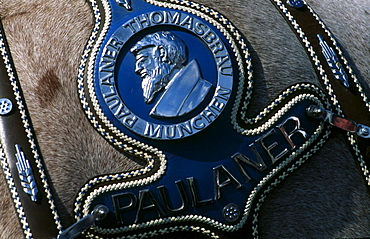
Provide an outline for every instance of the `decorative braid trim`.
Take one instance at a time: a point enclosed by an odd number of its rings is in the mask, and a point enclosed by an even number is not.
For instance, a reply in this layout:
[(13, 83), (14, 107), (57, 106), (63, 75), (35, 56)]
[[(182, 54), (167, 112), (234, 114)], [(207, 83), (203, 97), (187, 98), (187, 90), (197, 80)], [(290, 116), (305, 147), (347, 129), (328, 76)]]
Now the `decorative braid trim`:
[(348, 61), (345, 57), (334, 36), (332, 33), (313, 9), (306, 3), (310, 11), (315, 17), (330, 38), (330, 39), (335, 47), (335, 49), (340, 57), (341, 60), (343, 61), (346, 68), (354, 80), (354, 82), (364, 102), (370, 111), (370, 103), (368, 97), (367, 97), (361, 84), (353, 70)]
[[(106, 229), (95, 226), (94, 230), (102, 234), (108, 235), (136, 230), (153, 226), (163, 225), (172, 222), (189, 222), (189, 221), (205, 223), (223, 231), (231, 232), (239, 229), (244, 225), (251, 210), (252, 203), (256, 198), (259, 192), (263, 187), (271, 178), (277, 176), (289, 164), (298, 156), (302, 155), (300, 159), (290, 168), (283, 172), (284, 177), (280, 176), (278, 181), (275, 180), (268, 188), (272, 188), (304, 162), (316, 152), (326, 141), (330, 132), (326, 127), (324, 122), (321, 122), (320, 125), (306, 143), (296, 150), (274, 170), (270, 174), (263, 178), (251, 193), (245, 206), (243, 218), (235, 225), (227, 225), (219, 222), (213, 219), (197, 215), (191, 215), (163, 218), (161, 218), (147, 222), (123, 227), (116, 229)], [(133, 186), (131, 182), (124, 182), (122, 183), (113, 184), (98, 188), (89, 194), (85, 200), (83, 208), (83, 216), (86, 216), (89, 212), (89, 206), (96, 197), (104, 193), (128, 188)], [(284, 112), (288, 110), (300, 101), (306, 100), (310, 100), (316, 103), (321, 107), (329, 107), (329, 102), (321, 103), (323, 101), (311, 94), (302, 94), (294, 98), (285, 105), (280, 113), (277, 113), (274, 118), (280, 118)], [(315, 89), (316, 92), (320, 92), (320, 97), (325, 95), (315, 86), (308, 84), (299, 84), (290, 88), (295, 89), (306, 88)], [(315, 147), (304, 154), (305, 151), (316, 141), (322, 136)], [(271, 189), (267, 191), (262, 194), (268, 193)]]
[[(337, 100), (331, 85), (322, 67), (322, 65), (307, 38), (297, 22), (280, 0), (274, 0), (278, 7), (285, 13), (286, 17), (290, 20), (293, 27), (297, 32), (308, 51), (324, 82), (326, 89), (329, 93), (331, 102), (335, 107), (338, 113), (343, 116), (343, 113)], [(370, 103), (357, 77), (354, 73), (347, 60), (344, 56), (340, 48), (333, 35), (328, 28), (310, 6), (303, 0), (304, 4), (306, 4), (311, 13), (315, 16), (316, 19), (321, 25), (332, 41), (339, 56), (342, 60), (346, 68), (351, 75), (358, 90), (364, 102), (370, 111)], [(276, 185), (286, 178), (287, 174), (283, 173), (280, 177), (275, 180), (263, 193), (256, 206), (253, 216), (253, 235), (256, 239), (259, 237), (258, 230), (258, 220), (260, 209), (268, 194)], [(358, 148), (357, 142), (351, 134), (347, 132), (348, 139), (353, 149), (364, 175), (368, 185), (370, 186), (370, 175), (362, 156)], [(298, 161), (287, 171), (294, 170), (298, 167), (312, 155), (306, 155)], [(312, 151), (312, 153), (316, 152), (323, 145), (318, 145)], [(327, 139), (328, 134), (324, 135)]]
[[(323, 80), (327, 90), (330, 96), (331, 101), (335, 107), (339, 115), (343, 116), (343, 113), (341, 109), (338, 101), (335, 95), (331, 85), (322, 67), (322, 65), (312, 47), (310, 43), (302, 30), (299, 25), (290, 13), (289, 11), (280, 0), (274, 0), (278, 7), (285, 13), (286, 17), (290, 20), (292, 25), (304, 43), (309, 53), (319, 72)], [(328, 35), (333, 43), (338, 54), (340, 58), (344, 63), (345, 68), (347, 69), (351, 76), (361, 96), (363, 101), (366, 105), (370, 112), (370, 104), (369, 100), (364, 91), (359, 81), (352, 68), (349, 64), (338, 44), (331, 32), (321, 19), (309, 5), (306, 1), (303, 0), (307, 6), (309, 10), (314, 16)], [(357, 146), (357, 141), (352, 137), (354, 136), (349, 136), (348, 140), (351, 145), (353, 150), (355, 154), (367, 181), (368, 185), (370, 185), (370, 179), (369, 172), (366, 166), (362, 156)]]
[[(8, 75), (8, 77), (13, 88), (13, 92), (16, 100), (18, 109), (21, 115), (21, 118), (24, 125), (24, 129), (28, 137), (34, 159), (41, 177), (42, 183), (43, 188), (47, 196), (49, 205), (51, 210), (54, 217), (55, 223), (60, 233), (62, 229), (61, 221), (59, 217), (57, 211), (52, 195), (46, 174), (36, 145), (35, 138), (32, 131), (26, 112), (24, 103), (20, 94), (20, 88), (18, 83), (15, 77), (15, 72), (12, 66), (9, 58), (9, 54), (6, 49), (5, 46), (3, 34), (0, 31), (0, 50), (2, 58), (5, 64)], [(11, 179), (11, 175), (7, 175), (7, 180), (12, 192), (13, 198), (17, 211), (18, 215), (21, 220), (21, 222), (25, 235), (32, 238), (32, 233), (31, 233), (25, 218), (24, 211), (15, 188), (13, 180)], [(6, 173), (6, 168), (4, 168), (4, 172)]]
[[(308, 40), (305, 34), (299, 25), (289, 11), (282, 2), (283, 1), (277, 0), (273, 0), (289, 20), (292, 26), (297, 33), (301, 39), (305, 46), (307, 51), (309, 52), (309, 56), (313, 61), (325, 85), (327, 91), (330, 96), (330, 99), (332, 103), (335, 107), (338, 112), (338, 114), (343, 115), (343, 113), (341, 109), (338, 101), (327, 76), (323, 68), (321, 63), (318, 58), (311, 44)], [(307, 3), (305, 1), (304, 3), (309, 7)]]
[[(310, 11), (315, 17), (325, 31), (328, 35), (333, 43), (338, 54), (340, 58), (344, 63), (345, 68), (347, 69), (352, 78), (354, 83), (358, 90), (361, 96), (363, 101), (370, 112), (370, 103), (368, 97), (367, 97), (361, 84), (349, 63), (345, 57), (334, 36), (332, 33), (312, 8), (306, 3)], [(351, 145), (359, 163), (364, 175), (368, 185), (370, 186), (370, 175), (365, 163), (362, 155), (358, 148), (357, 142), (355, 138), (351, 134), (347, 133), (348, 137), (348, 140)]]
[[(78, 80), (80, 99), (89, 119), (97, 130), (110, 142), (124, 151), (135, 155), (139, 155), (148, 160), (148, 167), (127, 173), (104, 176), (90, 180), (83, 188), (78, 195), (75, 206), (76, 219), (78, 220), (89, 213), (89, 205), (95, 197), (103, 193), (113, 190), (145, 185), (158, 179), (166, 170), (166, 160), (164, 154), (155, 148), (139, 142), (123, 134), (109, 122), (98, 105), (92, 82), (93, 72), (93, 65), (97, 54), (98, 48), (102, 43), (109, 28), (112, 14), (109, 4), (106, 0), (102, 0), (105, 18), (104, 25), (99, 34), (101, 19), (100, 11), (95, 0), (90, 0), (93, 8), (95, 19), (95, 27), (88, 44), (82, 57)], [(251, 59), (246, 45), (241, 35), (233, 25), (227, 19), (217, 12), (202, 5), (188, 1), (172, 0), (165, 1), (151, 0), (146, 0), (147, 2), (157, 6), (185, 11), (201, 17), (211, 23), (224, 34), (231, 45), (237, 61), (239, 70), (239, 81), (238, 90), (231, 117), (234, 126), (246, 134), (256, 134), (256, 132), (247, 132), (236, 123), (237, 111), (243, 99), (243, 91), (247, 88), (242, 109), (246, 110), (252, 93), (252, 68)], [(252, 192), (247, 201), (242, 218), (237, 225), (226, 225), (209, 218), (196, 215), (181, 216), (158, 219), (148, 222), (115, 229), (105, 229), (95, 226), (93, 230), (104, 235), (120, 233), (163, 224), (170, 222), (186, 222), (191, 221), (204, 223), (227, 232), (236, 231), (244, 225), (251, 210), (252, 203), (256, 198), (262, 187), (268, 180), (277, 175), (298, 156), (302, 155), (300, 159), (291, 167), (283, 173), (284, 177), (274, 181), (272, 187), (293, 171), (304, 162), (327, 141), (329, 131), (322, 122), (306, 143), (294, 151), (290, 157), (283, 162), (273, 171), (261, 181), (259, 185)], [(147, 150), (158, 157), (161, 163), (160, 170), (151, 177), (129, 182), (121, 182), (96, 189), (87, 196), (85, 202), (81, 201), (89, 189), (102, 182), (121, 180), (148, 173), (152, 170), (150, 162), (154, 162), (150, 155), (136, 149)], [(292, 87), (279, 96), (270, 106), (265, 108), (255, 119), (248, 119), (244, 116), (244, 121), (249, 124), (262, 120), (277, 104), (285, 99), (290, 92), (305, 88), (312, 89), (322, 97), (323, 93), (315, 86), (307, 84), (301, 84)], [(205, 228), (185, 227), (171, 227), (146, 233), (136, 234), (120, 238), (144, 238), (181, 230), (200, 231), (207, 235), (217, 238), (217, 234), (209, 233)], [(118, 140), (105, 131), (96, 119), (86, 100), (83, 78), (87, 68), (87, 89), (92, 100), (94, 109), (98, 116), (113, 134), (118, 136)], [(309, 99), (323, 106), (319, 98), (310, 94), (295, 98), (288, 103), (284, 109), (275, 115), (274, 122), (281, 117), (283, 112), (289, 110), (293, 105), (302, 100)], [(318, 145), (308, 151), (309, 146), (318, 139)], [(87, 236), (94, 238), (101, 238), (88, 231)], [(240, 53), (234, 39), (238, 40), (242, 53)], [(244, 64), (246, 64), (246, 69), (247, 79), (245, 79)], [(267, 128), (272, 125), (272, 121), (265, 124)], [(328, 82), (325, 72), (321, 70), (323, 76)], [(324, 102), (326, 108), (330, 106), (329, 102)], [(269, 189), (262, 193), (267, 195)], [(215, 17), (219, 22), (209, 16)], [(317, 67), (320, 67), (317, 59)], [(119, 140), (126, 142), (122, 144)]]
[(362, 170), (364, 176), (367, 182), (368, 186), (370, 186), (370, 177), (369, 172), (366, 165), (362, 155), (358, 148), (358, 145), (356, 140), (352, 134), (348, 133), (347, 134), (349, 143), (350, 143), (353, 148), (354, 152), (357, 157), (357, 159)]
[[(141, 238), (139, 239), (145, 238), (149, 238), (175, 232), (182, 231), (191, 231), (200, 233), (205, 235), (213, 239), (218, 239), (219, 237), (218, 235), (211, 231), (201, 227), (192, 226), (188, 226), (184, 225), (186, 226), (176, 226), (157, 230), (149, 231), (151, 232), (146, 232), (128, 236), (126, 237), (122, 237), (120, 238), (134, 239)], [(99, 237), (94, 235), (90, 233), (87, 233), (87, 236), (91, 238), (98, 239), (107, 239), (107, 237)], [(119, 237), (114, 237), (114, 239), (117, 239), (121, 237)]]
[[(143, 168), (130, 172), (120, 174), (108, 175), (91, 179), (81, 190), (77, 197), (75, 205), (75, 216), (76, 220), (80, 220), (82, 217), (80, 210), (82, 199), (86, 191), (94, 185), (102, 182), (125, 179), (146, 174), (147, 174), (153, 170), (154, 162), (154, 158), (158, 158), (160, 162), (160, 169), (150, 177), (128, 183), (126, 187), (131, 187), (149, 184), (162, 176), (165, 171), (167, 162), (163, 153), (159, 150), (153, 147), (140, 142), (127, 136), (122, 133), (111, 124), (102, 112), (98, 104), (93, 88), (93, 67), (97, 52), (104, 39), (106, 33), (109, 29), (112, 15), (108, 1), (102, 1), (106, 20), (105, 21), (99, 36), (99, 31), (102, 21), (100, 10), (95, 0), (90, 0), (95, 19), (95, 25), (82, 57), (79, 70), (78, 79), (78, 86), (81, 103), (89, 120), (101, 135), (111, 143), (125, 152), (142, 158), (147, 160), (147, 165)], [(112, 136), (101, 126), (91, 110), (86, 99), (84, 85), (84, 72), (87, 68), (87, 76), (90, 80), (88, 83), (88, 89), (90, 93), (94, 103), (94, 107), (99, 109), (97, 112), (99, 118), (103, 120), (110, 130), (120, 138), (116, 139)], [(88, 63), (88, 58), (91, 53), (90, 60)], [(135, 149), (137, 148), (142, 150)]]
[[(159, 158), (160, 169), (150, 177), (134, 181), (118, 184), (127, 187), (132, 187), (145, 185), (159, 179), (165, 171), (167, 162), (164, 154), (159, 149), (140, 142), (120, 132), (107, 118), (100, 107), (95, 93), (93, 81), (94, 65), (98, 50), (102, 43), (111, 24), (112, 12), (108, 1), (102, 0), (105, 18), (101, 27), (102, 19), (99, 7), (95, 0), (90, 0), (95, 19), (95, 24), (93, 30), (82, 57), (79, 70), (78, 79), (78, 89), (81, 103), (89, 120), (99, 133), (112, 144), (127, 153), (135, 155), (147, 160), (148, 164), (143, 168), (127, 173), (103, 176), (92, 179), (81, 189), (76, 199), (75, 208), (75, 219), (79, 220), (88, 213), (86, 207), (81, 214), (81, 208), (82, 200), (87, 190), (98, 183), (117, 180), (121, 180), (147, 174), (152, 172), (155, 158)], [(184, 4), (193, 8), (185, 7), (153, 0), (145, 0), (154, 5), (180, 10), (191, 13), (204, 19), (211, 23), (224, 34), (231, 45), (238, 63), (239, 73), (239, 84), (244, 84), (245, 77), (244, 74), (244, 64), (246, 63), (248, 71), (248, 87), (251, 95), (252, 81), (252, 67), (249, 53), (246, 45), (241, 35), (229, 21), (218, 13), (208, 8), (198, 4), (189, 5), (190, 1)], [(98, 117), (111, 132), (119, 138), (117, 139), (104, 129), (96, 118), (88, 103), (85, 93), (84, 79), (85, 71), (87, 72), (87, 88), (95, 111)], [(214, 16), (226, 25), (227, 29), (221, 24), (202, 12), (202, 11)], [(233, 38), (240, 40), (238, 42), (242, 49), (243, 53), (239, 53), (238, 47)], [(199, 9), (200, 11), (193, 9), (194, 8)], [(180, 3), (184, 2), (175, 1)]]
[[(258, 238), (258, 225), (259, 221), (258, 219), (260, 210), (268, 194), (281, 182), (292, 172), (295, 170), (305, 162), (317, 152), (324, 144), (327, 140), (330, 134), (330, 130), (328, 130), (325, 134), (323, 140), (322, 140), (310, 150), (310, 151), (297, 161), (277, 178), (265, 189), (258, 200), (258, 201), (254, 210), (252, 226), (253, 234), (254, 238)], [(262, 187), (264, 184), (264, 180), (267, 180), (270, 175), (268, 175), (260, 183), (257, 187)], [(272, 174), (276, 173), (274, 171), (270, 173)], [(285, 166), (281, 165), (279, 166), (283, 167)], [(253, 201), (252, 199), (251, 202)]]
[(22, 229), (26, 239), (31, 239), (33, 238), (32, 233), (27, 222), (27, 221), (22, 204), (13, 180), (12, 175), (10, 171), (9, 166), (4, 154), (2, 145), (0, 143), (0, 159), (3, 171), (8, 184), (9, 189), (14, 203), (16, 211), (21, 223)]
[[(252, 129), (245, 129), (238, 124), (237, 119), (238, 110), (238, 106), (234, 107), (231, 118), (234, 126), (235, 130), (241, 134), (246, 135), (254, 135), (259, 134), (269, 128), (287, 112), (291, 108), (300, 101), (304, 99), (313, 99), (317, 104), (322, 105), (319, 99), (314, 96), (310, 94), (301, 94), (288, 102), (283, 108), (279, 109), (277, 113), (266, 122), (262, 125), (256, 128)], [(269, 105), (259, 113), (257, 115), (255, 118), (245, 118), (244, 122), (248, 124), (254, 124), (265, 119), (266, 119), (267, 114), (271, 112), (276, 108), (288, 97), (295, 92), (302, 90), (308, 90), (313, 91), (317, 94), (323, 99), (325, 98), (325, 94), (318, 88), (311, 84), (300, 84), (294, 85), (287, 89), (280, 95)], [(328, 101), (323, 107), (329, 109), (330, 105)], [(246, 105), (243, 105), (242, 111), (246, 112)]]

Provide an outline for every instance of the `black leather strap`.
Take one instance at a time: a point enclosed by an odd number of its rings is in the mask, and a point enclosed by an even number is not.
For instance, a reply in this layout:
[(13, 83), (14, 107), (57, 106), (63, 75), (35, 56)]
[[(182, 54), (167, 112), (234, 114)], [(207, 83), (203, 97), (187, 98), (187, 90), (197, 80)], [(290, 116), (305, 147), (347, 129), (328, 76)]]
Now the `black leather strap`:
[[(358, 86), (361, 85), (354, 72), (356, 71), (354, 66), (350, 66), (344, 55), (338, 51), (339, 45), (329, 31), (309, 6), (304, 4), (301, 8), (293, 7), (294, 3), (301, 2), (301, 0), (271, 0), (289, 24), (306, 50), (312, 63), (325, 92), (331, 100), (334, 94), (341, 108), (343, 116), (354, 121), (359, 124), (370, 126), (370, 111), (363, 96), (365, 93), (360, 91)], [(348, 77), (349, 88), (345, 87), (339, 80), (337, 80), (325, 58), (317, 34), (320, 34), (325, 42), (332, 48), (338, 57), (338, 59)], [(363, 138), (356, 135), (354, 137), (359, 150), (353, 150), (357, 158), (362, 158), (365, 162), (367, 169), (362, 165), (360, 165), (364, 172), (366, 180), (370, 183), (368, 170), (370, 167), (370, 139)], [(312, 56), (312, 52), (308, 51), (309, 47), (312, 47), (313, 51), (316, 56), (326, 75), (332, 88), (333, 92), (330, 91), (322, 76), (322, 72), (320, 72)], [(304, 32), (304, 37), (300, 34)]]
[[(19, 83), (4, 34), (3, 27), (0, 21), (0, 44), (1, 49), (0, 66), (0, 99), (9, 99), (12, 103), (12, 110), (6, 114), (0, 115), (0, 143), (1, 157), (5, 178), (9, 186), (12, 198), (26, 238), (54, 238), (58, 235), (60, 224), (52, 198), (50, 188), (48, 184), (44, 169), (45, 167), (39, 155), (38, 150), (32, 129), (32, 125), (29, 117)], [(17, 167), (16, 145), (20, 145), (20, 149), (28, 160), (32, 170), (34, 179), (38, 190), (35, 201), (24, 191)], [(5, 218), (7, 215), (0, 215)]]

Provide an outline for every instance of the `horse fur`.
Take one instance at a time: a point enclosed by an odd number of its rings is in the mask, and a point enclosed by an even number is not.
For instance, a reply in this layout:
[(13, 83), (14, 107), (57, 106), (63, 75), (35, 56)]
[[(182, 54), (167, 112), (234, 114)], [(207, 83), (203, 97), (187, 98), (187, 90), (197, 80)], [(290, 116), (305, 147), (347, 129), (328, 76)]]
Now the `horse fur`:
[[(72, 223), (74, 197), (82, 185), (96, 175), (126, 171), (140, 167), (143, 162), (133, 160), (115, 150), (95, 131), (86, 118), (81, 108), (76, 87), (76, 77), (82, 51), (92, 28), (92, 14), (85, 0), (66, 0), (62, 1), (44, 0), (2, 0), (0, 4), (0, 13), (12, 54), (41, 151), (57, 194), (57, 202), (60, 216), (67, 227)], [(290, 237), (307, 238), (356, 237), (370, 237), (370, 197), (368, 189), (341, 133), (334, 131), (324, 148), (286, 179), (269, 194), (261, 209), (258, 226), (260, 238), (285, 238)], [(271, 3), (266, 0), (227, 0), (196, 0), (200, 3), (212, 7), (231, 20), (246, 37), (250, 46), (254, 68), (254, 92), (249, 114), (253, 116), (289, 85), (300, 82), (309, 82), (318, 84), (313, 68), (306, 54), (290, 28)], [(370, 6), (366, 0), (341, 1), (331, 0), (307, 0), (332, 31), (358, 70), (358, 77), (364, 81), (370, 79), (370, 31), (368, 27), (370, 20)], [(0, 238), (23, 238), (4, 179), (0, 184)]]

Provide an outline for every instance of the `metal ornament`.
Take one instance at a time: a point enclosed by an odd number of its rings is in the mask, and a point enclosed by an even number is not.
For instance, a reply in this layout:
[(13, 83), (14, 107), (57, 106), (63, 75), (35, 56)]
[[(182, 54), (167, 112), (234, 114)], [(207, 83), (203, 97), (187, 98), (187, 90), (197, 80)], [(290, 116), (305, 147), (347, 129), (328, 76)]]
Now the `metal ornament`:
[(132, 10), (131, 4), (131, 0), (116, 0), (117, 2), (118, 3), (125, 7), (127, 10)]
[(286, 1), (289, 6), (296, 8), (301, 8), (305, 5), (304, 4), (302, 0), (288, 0)]
[(95, 222), (100, 220), (104, 220), (108, 213), (109, 213), (109, 209), (106, 206), (102, 205), (97, 205), (91, 213), (71, 226), (60, 234), (59, 234), (57, 239), (72, 239), (77, 237), (83, 232), (95, 224)]
[(328, 64), (331, 69), (331, 70), (334, 75), (335, 79), (336, 79), (341, 82), (344, 86), (348, 88), (349, 87), (348, 78), (348, 77), (343, 67), (339, 61), (337, 56), (332, 48), (328, 46), (328, 45), (324, 40), (320, 34), (317, 35), (317, 36), (319, 40), (319, 43), (322, 49), (322, 53), (323, 53)]
[(13, 107), (13, 105), (11, 101), (9, 99), (5, 98), (1, 98), (0, 101), (0, 115), (4, 116), (10, 113)]
[(311, 106), (307, 108), (307, 114), (312, 117), (322, 120), (334, 126), (352, 134), (356, 134), (360, 137), (365, 138), (370, 138), (370, 127), (362, 124), (358, 124), (352, 120), (342, 117), (330, 111), (324, 109), (315, 105), (311, 105)]
[(223, 210), (223, 216), (227, 222), (233, 222), (237, 221), (240, 216), (240, 210), (238, 206), (235, 204), (231, 203), (227, 205), (226, 205)]
[(56, 237), (62, 228), (61, 222), (57, 211), (44, 162), (40, 155), (36, 138), (19, 81), (8, 44), (5, 36), (4, 29), (0, 19), (0, 111), (2, 116), (0, 118), (0, 152), (1, 170), (9, 190), (10, 196), (15, 208), (16, 213), (20, 223), (24, 238), (52, 238)]
[(363, 138), (370, 138), (370, 127), (366, 125), (361, 124), (357, 124), (357, 135)]
[[(204, 130), (218, 118), (228, 103), (233, 86), (234, 77), (230, 55), (226, 47), (214, 29), (202, 19), (193, 17), (190, 13), (171, 10), (148, 11), (150, 12), (126, 20), (110, 37), (102, 50), (95, 74), (95, 86), (99, 102), (103, 111), (119, 130), (123, 131), (127, 129), (139, 135), (156, 140), (170, 140), (179, 139), (191, 136)], [(125, 62), (124, 67), (119, 68), (116, 64), (121, 61)], [(173, 28), (172, 32), (160, 30), (169, 27)], [(131, 43), (131, 38), (135, 39), (139, 37), (139, 42)], [(185, 44), (186, 39), (193, 44)], [(117, 77), (120, 81), (114, 81)]]
[[(99, 133), (119, 151), (146, 160), (146, 165), (137, 170), (92, 178), (80, 191), (75, 202), (75, 219), (83, 221), (97, 205), (105, 205), (109, 211), (105, 219), (96, 221), (94, 226), (84, 233), (90, 237), (119, 237), (147, 235), (158, 236), (172, 231), (191, 230), (213, 236), (217, 233), (236, 232), (252, 221), (248, 219), (259, 197), (264, 194), (274, 180), (281, 180), (300, 165), (323, 145), (328, 136), (329, 130), (325, 123), (307, 116), (306, 109), (311, 105), (317, 105), (326, 109), (331, 108), (323, 92), (312, 84), (297, 84), (287, 89), (257, 115), (251, 118), (246, 116), (252, 93), (253, 73), (247, 42), (229, 20), (214, 10), (200, 4), (181, 1), (136, 0), (130, 1), (102, 0), (98, 4), (91, 0), (96, 24), (82, 58), (78, 81), (80, 99), (86, 115)], [(129, 9), (121, 3), (129, 3)]]
[(33, 174), (32, 169), (28, 160), (21, 149), (20, 145), (15, 145), (16, 149), (17, 153), (16, 152), (16, 157), (18, 161), (16, 164), (21, 182), (24, 192), (30, 196), (32, 201), (37, 202), (37, 195), (38, 191), (36, 182), (35, 182)]

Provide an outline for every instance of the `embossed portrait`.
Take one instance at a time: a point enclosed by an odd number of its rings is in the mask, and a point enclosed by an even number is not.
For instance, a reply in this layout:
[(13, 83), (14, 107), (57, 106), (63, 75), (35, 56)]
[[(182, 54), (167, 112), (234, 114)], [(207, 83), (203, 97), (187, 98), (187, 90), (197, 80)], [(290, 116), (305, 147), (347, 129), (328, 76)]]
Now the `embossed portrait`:
[(171, 32), (165, 31), (162, 31), (147, 35), (139, 41), (131, 48), (131, 52), (135, 55), (136, 61), (135, 71), (142, 79), (141, 87), (142, 87), (144, 100), (147, 104), (156, 103), (149, 114), (154, 117), (180, 117), (194, 110), (205, 98), (211, 87), (211, 83), (201, 78), (201, 73), (196, 59), (193, 59), (187, 64), (188, 59), (186, 46), (182, 39)]

